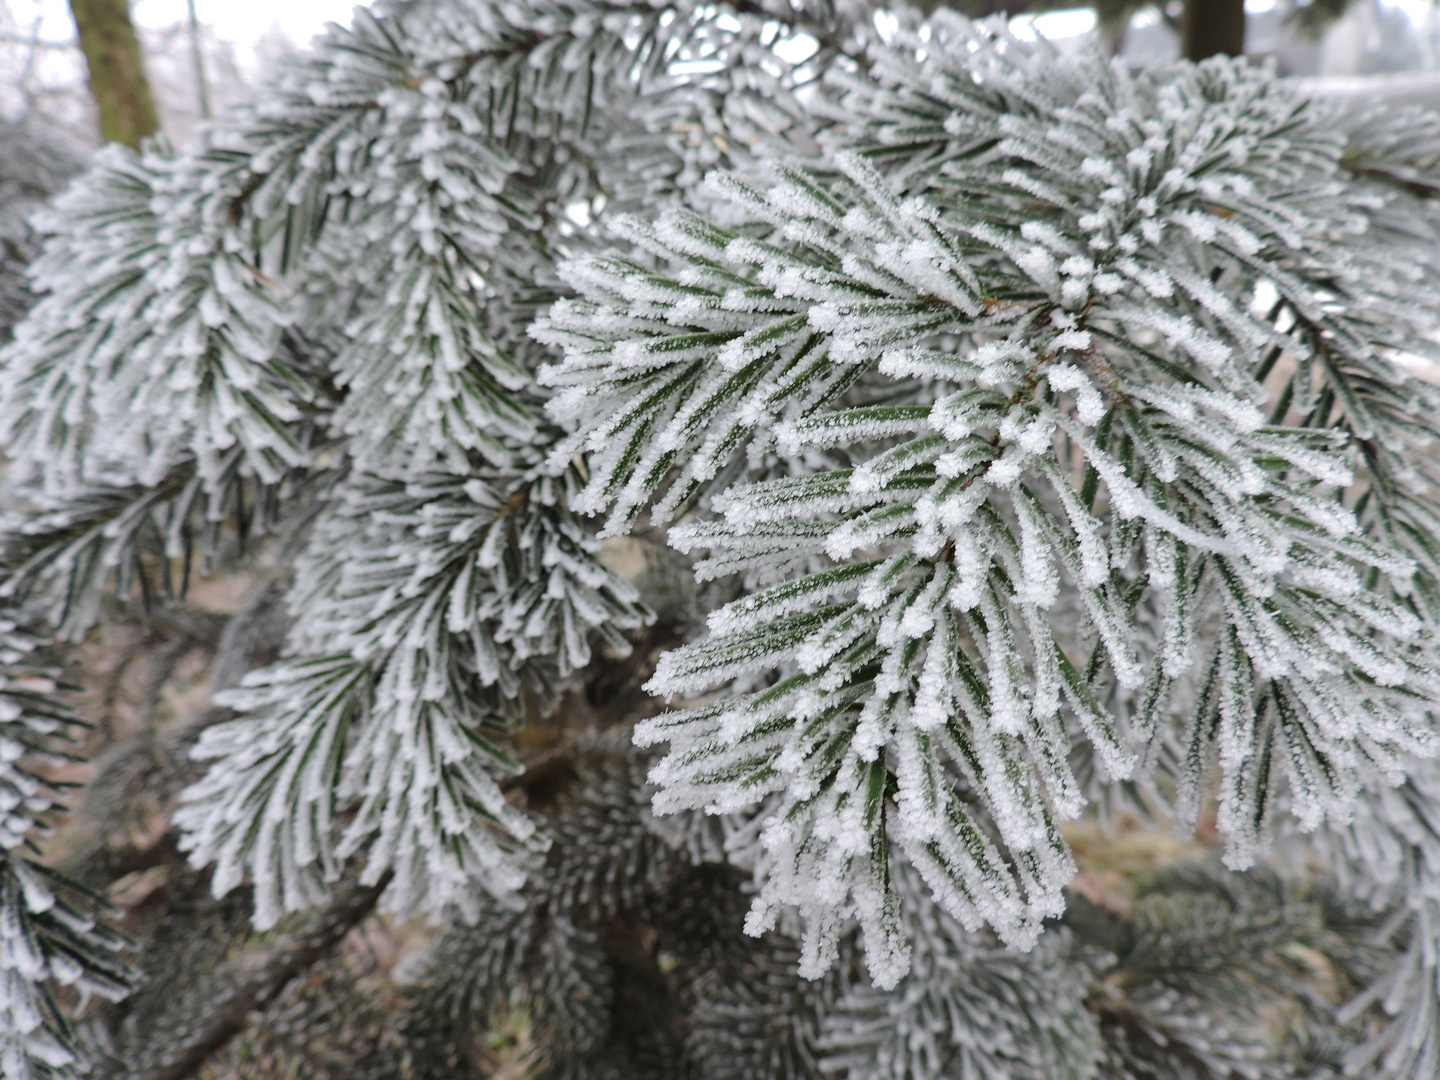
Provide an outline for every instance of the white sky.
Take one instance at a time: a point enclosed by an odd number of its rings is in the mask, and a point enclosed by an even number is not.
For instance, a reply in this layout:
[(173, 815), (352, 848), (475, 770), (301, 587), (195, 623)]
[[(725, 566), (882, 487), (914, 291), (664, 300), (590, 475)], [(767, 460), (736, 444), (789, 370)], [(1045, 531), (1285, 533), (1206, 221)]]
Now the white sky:
[[(330, 21), (348, 23), (356, 0), (195, 0), (199, 20), (210, 25), (219, 37), (235, 44), (238, 62), (248, 67), (253, 59), (253, 46), (259, 38), (277, 27), (296, 45), (303, 46)], [(1024, 39), (1042, 35), (1056, 40), (1092, 30), (1096, 20), (1092, 8), (1077, 8), (1015, 18), (1010, 28)], [(73, 30), (67, 0), (6, 0), (19, 26), (27, 27), (40, 17), (42, 38), (57, 41), (72, 38)], [(134, 19), (142, 25), (161, 29), (186, 19), (186, 0), (130, 0)], [(1389, 5), (1401, 8), (1419, 25), (1431, 11), (1434, 0), (1382, 0)], [(1276, 0), (1247, 0), (1246, 9), (1256, 15), (1275, 6)]]
[[(348, 24), (356, 0), (195, 0), (198, 19), (212, 26), (218, 36), (235, 44), (241, 64), (249, 63), (254, 42), (276, 26), (297, 45), (304, 46), (329, 20)], [(42, 19), (41, 36), (48, 40), (66, 40), (74, 35), (67, 0), (7, 0), (11, 11), (20, 26), (29, 26), (37, 16)], [(186, 0), (131, 0), (132, 16), (139, 25), (161, 28), (183, 21), (187, 18)]]
[(1092, 7), (1056, 10), (1036, 15), (1021, 15), (1010, 20), (1010, 30), (1021, 40), (1034, 40), (1040, 36), (1054, 40), (1087, 33), (1095, 28), (1097, 21), (1096, 12)]

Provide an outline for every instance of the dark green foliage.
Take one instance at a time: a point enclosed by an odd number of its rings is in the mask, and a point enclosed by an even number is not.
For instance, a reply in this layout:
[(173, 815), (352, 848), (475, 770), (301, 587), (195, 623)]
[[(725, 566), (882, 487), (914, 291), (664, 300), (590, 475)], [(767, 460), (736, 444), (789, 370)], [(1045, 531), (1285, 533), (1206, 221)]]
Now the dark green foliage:
[(1072, 895), (1064, 921), (1072, 929), (1094, 974), (1086, 1002), (1098, 1020), (1105, 1044), (1104, 1069), (1117, 1080), (1222, 1080), (1232, 1076), (1279, 1077), (1339, 1075), (1345, 1052), (1367, 1031), (1364, 1024), (1338, 1025), (1335, 1009), (1395, 960), (1394, 951), (1375, 941), (1386, 914), (1355, 909), (1324, 890), (1307, 892), (1260, 868), (1239, 876), (1209, 862), (1175, 865), (1142, 883), (1126, 916), (1102, 909), (1081, 895)]

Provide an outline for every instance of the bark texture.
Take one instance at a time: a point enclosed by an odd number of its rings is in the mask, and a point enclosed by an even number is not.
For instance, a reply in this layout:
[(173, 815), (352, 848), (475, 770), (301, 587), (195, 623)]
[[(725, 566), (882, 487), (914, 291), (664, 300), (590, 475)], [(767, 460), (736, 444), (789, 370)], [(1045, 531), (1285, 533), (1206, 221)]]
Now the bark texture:
[(1246, 15), (1243, 0), (1185, 0), (1181, 21), (1182, 53), (1187, 60), (1199, 61), (1217, 55), (1241, 56), (1244, 51)]
[(118, 142), (138, 149), (141, 140), (158, 130), (157, 114), (144, 69), (140, 45), (129, 13), (128, 0), (68, 0), (76, 24), (80, 46), (88, 66), (90, 90), (99, 110), (101, 136), (108, 142)]

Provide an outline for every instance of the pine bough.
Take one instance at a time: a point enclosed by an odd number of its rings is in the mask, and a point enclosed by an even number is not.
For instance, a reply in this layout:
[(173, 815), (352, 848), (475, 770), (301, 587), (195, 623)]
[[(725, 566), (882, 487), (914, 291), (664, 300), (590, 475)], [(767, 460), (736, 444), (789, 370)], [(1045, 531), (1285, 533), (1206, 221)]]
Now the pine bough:
[[(731, 856), (760, 882), (746, 929), (801, 926), (800, 972), (823, 976), (859, 923), (869, 978), (899, 995), (883, 1008), (857, 991), (841, 1013), (953, 1010), (927, 994), (977, 948), (958, 927), (1028, 950), (1063, 907), (1075, 865), (1061, 827), (1093, 804), (1140, 803), (1192, 828), (1213, 789), (1229, 867), (1243, 871), (1273, 845), (1318, 844), (1370, 902), (1415, 910), (1409, 960), (1381, 986), (1402, 1018), (1353, 1060), (1416, 1076), (1435, 1061), (1432, 812), (1440, 519), (1433, 459), (1440, 389), (1428, 382), (1440, 306), (1433, 159), (1440, 121), (1413, 110), (1370, 114), (1310, 100), (1266, 70), (1224, 60), (1133, 73), (1087, 49), (1070, 56), (946, 12), (877, 38), (865, 9), (434, 2), (359, 13), (262, 98), (180, 156), (109, 149), (47, 213), (33, 308), (0, 362), (0, 427), (9, 461), (3, 586), (11, 626), (75, 642), (102, 617), (102, 599), (182, 595), (194, 554), (209, 560), (235, 532), (278, 531), (272, 549), (294, 566), (287, 656), (222, 699), (240, 716), (205, 732), (195, 755), (212, 763), (175, 817), (195, 866), (213, 865), (217, 895), (250, 879), (261, 928), (321, 897), (345, 860), (362, 859), (369, 884), (394, 871), (385, 906), (472, 916), (523, 886), (547, 840), (504, 793), (513, 725), (554, 705), (596, 655), (621, 656), (652, 614), (583, 520), (601, 514), (605, 536), (657, 525), (729, 599), (709, 613), (707, 634), (663, 656), (648, 688), (682, 705), (638, 725), (637, 743), (668, 748), (651, 772), (658, 812), (727, 815)], [(0, 913), (6, 952), (7, 1007), (38, 1017), (37, 979), (106, 971), (97, 930), (64, 940), (86, 963), (66, 968), (36, 925), (55, 910), (25, 862), (8, 860)], [(825, 1037), (873, 1062), (853, 1075), (933, 1076), (932, 1056), (839, 1031)], [(59, 1069), (63, 1048), (38, 1036), (5, 1046), (7, 1076)]]

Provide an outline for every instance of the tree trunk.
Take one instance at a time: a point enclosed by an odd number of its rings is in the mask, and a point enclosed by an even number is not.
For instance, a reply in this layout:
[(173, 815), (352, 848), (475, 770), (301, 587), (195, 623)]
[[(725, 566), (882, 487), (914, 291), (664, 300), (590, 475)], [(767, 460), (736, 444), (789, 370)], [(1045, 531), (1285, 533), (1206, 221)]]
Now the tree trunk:
[(1112, 58), (1124, 54), (1128, 34), (1129, 22), (1127, 18), (1109, 25), (1102, 24), (1100, 28), (1100, 34), (1106, 54)]
[(211, 119), (212, 112), (210, 103), (208, 81), (204, 64), (201, 32), (197, 17), (194, 0), (187, 0), (187, 24), (193, 71), (196, 83), (201, 119)]
[(142, 139), (158, 131), (157, 116), (144, 70), (139, 43), (129, 13), (128, 0), (68, 0), (76, 24), (80, 46), (88, 66), (90, 90), (99, 110), (101, 135), (104, 139), (138, 148)]
[(1245, 13), (1244, 0), (1185, 0), (1181, 20), (1182, 54), (1188, 60), (1199, 61), (1218, 54), (1237, 56), (1243, 55), (1245, 34)]

